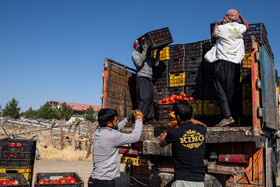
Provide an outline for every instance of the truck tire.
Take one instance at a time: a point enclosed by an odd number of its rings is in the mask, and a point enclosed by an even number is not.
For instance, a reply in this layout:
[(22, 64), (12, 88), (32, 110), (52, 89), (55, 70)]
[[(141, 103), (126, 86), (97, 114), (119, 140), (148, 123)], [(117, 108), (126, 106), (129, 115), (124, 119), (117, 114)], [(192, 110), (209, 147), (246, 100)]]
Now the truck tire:
[(204, 179), (205, 183), (204, 186), (207, 187), (225, 187), (226, 185), (226, 179), (225, 175), (213, 174), (205, 174), (205, 178)]

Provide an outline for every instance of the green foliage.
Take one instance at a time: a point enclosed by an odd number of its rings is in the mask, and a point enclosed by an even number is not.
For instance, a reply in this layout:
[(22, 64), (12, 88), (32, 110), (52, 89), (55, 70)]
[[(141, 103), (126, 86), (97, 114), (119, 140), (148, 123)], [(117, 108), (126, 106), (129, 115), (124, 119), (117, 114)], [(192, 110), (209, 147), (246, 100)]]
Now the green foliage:
[(63, 119), (67, 121), (72, 117), (73, 113), (73, 111), (69, 105), (68, 105), (64, 102), (63, 104), (62, 102), (62, 106), (61, 108), (57, 108), (55, 109), (55, 113), (56, 119)]
[(2, 116), (9, 116), (15, 119), (18, 119), (20, 116), (20, 107), (18, 107), (18, 102), (14, 97), (11, 102), (10, 100), (6, 105), (2, 112)]
[(25, 118), (30, 119), (34, 119), (36, 116), (36, 111), (33, 110), (31, 106), (29, 109), (22, 114)]
[(55, 113), (51, 106), (49, 102), (47, 102), (42, 106), (40, 107), (36, 115), (37, 118), (50, 119), (55, 119)]
[(97, 119), (97, 111), (94, 111), (92, 107), (90, 106), (86, 111), (85, 116), (84, 114), (84, 118), (92, 122), (96, 121)]

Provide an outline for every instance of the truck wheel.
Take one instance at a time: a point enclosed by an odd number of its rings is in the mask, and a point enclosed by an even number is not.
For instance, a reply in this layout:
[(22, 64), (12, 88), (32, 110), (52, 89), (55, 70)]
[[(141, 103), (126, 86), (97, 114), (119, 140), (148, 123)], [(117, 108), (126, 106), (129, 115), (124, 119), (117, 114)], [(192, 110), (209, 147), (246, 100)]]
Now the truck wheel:
[(225, 175), (213, 174), (205, 174), (205, 178), (204, 179), (205, 183), (204, 186), (207, 187), (224, 187), (226, 184), (226, 179)]

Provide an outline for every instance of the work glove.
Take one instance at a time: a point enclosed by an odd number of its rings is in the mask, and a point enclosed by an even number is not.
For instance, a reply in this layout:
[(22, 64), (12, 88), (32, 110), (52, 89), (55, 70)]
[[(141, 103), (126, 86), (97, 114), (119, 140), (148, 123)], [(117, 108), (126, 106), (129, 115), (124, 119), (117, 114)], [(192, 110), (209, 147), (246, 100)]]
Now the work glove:
[(171, 117), (175, 120), (176, 119), (175, 116), (175, 112), (172, 112), (168, 115)]
[(173, 122), (168, 124), (171, 128), (175, 128), (179, 127), (176, 120), (174, 121)]
[(138, 119), (143, 119), (143, 115), (144, 116), (142, 112), (140, 110), (136, 110), (134, 114), (135, 121)]
[(150, 41), (146, 39), (145, 39), (143, 44), (142, 45), (143, 52), (141, 53), (144, 55), (146, 55), (148, 50), (149, 46), (151, 46), (151, 41)]
[(131, 110), (126, 118), (127, 122), (130, 122), (131, 121), (133, 117), (135, 112), (137, 112), (135, 110)]

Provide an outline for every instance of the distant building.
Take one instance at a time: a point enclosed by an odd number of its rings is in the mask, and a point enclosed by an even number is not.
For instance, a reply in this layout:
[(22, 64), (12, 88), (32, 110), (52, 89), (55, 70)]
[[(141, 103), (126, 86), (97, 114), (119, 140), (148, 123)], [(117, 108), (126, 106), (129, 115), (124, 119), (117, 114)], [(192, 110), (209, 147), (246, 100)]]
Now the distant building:
[[(97, 105), (82, 104), (76, 103), (65, 102), (65, 103), (71, 107), (73, 111), (73, 115), (70, 120), (71, 121), (75, 120), (76, 118), (83, 119), (84, 116), (86, 111), (89, 107), (92, 107), (95, 112), (95, 118), (97, 119), (98, 112), (101, 108), (101, 106)], [(49, 102), (53, 109), (54, 108), (61, 108), (64, 102), (61, 101), (49, 101)]]

